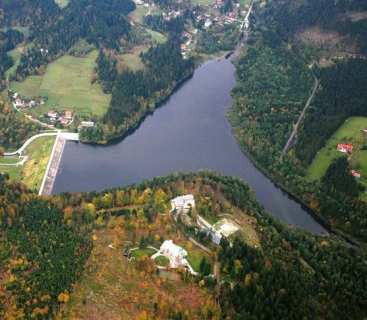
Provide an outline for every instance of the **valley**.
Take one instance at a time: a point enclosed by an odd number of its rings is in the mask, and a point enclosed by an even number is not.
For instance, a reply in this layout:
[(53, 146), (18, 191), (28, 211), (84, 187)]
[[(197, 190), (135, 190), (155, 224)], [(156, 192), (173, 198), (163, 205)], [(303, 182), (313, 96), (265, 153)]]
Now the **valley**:
[(365, 1), (293, 0), (276, 1), (218, 0), (213, 1), (131, 0), (13, 0), (0, 3), (0, 319), (163, 319), (167, 320), (272, 319), (365, 319), (366, 313), (367, 174), (367, 46), (367, 7)]

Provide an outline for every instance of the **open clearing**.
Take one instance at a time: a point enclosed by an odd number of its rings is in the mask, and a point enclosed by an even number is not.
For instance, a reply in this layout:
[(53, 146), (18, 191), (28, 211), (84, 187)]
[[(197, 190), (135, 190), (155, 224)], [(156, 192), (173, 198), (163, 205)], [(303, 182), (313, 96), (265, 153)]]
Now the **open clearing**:
[(17, 68), (19, 64), (21, 56), (26, 50), (26, 49), (31, 48), (32, 44), (24, 45), (25, 44), (21, 44), (12, 50), (8, 52), (8, 55), (13, 59), (14, 63), (14, 65), (5, 72), (5, 76), (8, 78), (9, 78), (14, 75)]
[(322, 178), (331, 162), (338, 157), (345, 156), (345, 154), (337, 151), (336, 147), (338, 143), (352, 143), (354, 147), (351, 159), (351, 164), (352, 168), (360, 172), (362, 176), (361, 181), (363, 183), (367, 186), (367, 150), (361, 150), (363, 146), (367, 146), (367, 135), (360, 130), (367, 128), (367, 117), (353, 117), (346, 120), (342, 126), (337, 130), (331, 138), (327, 141), (326, 146), (319, 151), (308, 169), (308, 178), (311, 180), (316, 180)]
[[(159, 221), (159, 217), (153, 224), (143, 226), (136, 218), (127, 220), (122, 217), (112, 217), (106, 226), (95, 231), (93, 236), (94, 244), (91, 255), (86, 265), (85, 271), (81, 279), (75, 286), (69, 302), (61, 311), (58, 318), (65, 319), (167, 319), (167, 315), (159, 311), (160, 306), (170, 307), (179, 310), (188, 310), (190, 319), (198, 319), (194, 315), (211, 297), (204, 289), (200, 289), (196, 283), (186, 282), (177, 277), (173, 280), (158, 275), (151, 259), (143, 255), (139, 260), (129, 262), (127, 258), (123, 256), (123, 249), (126, 243), (130, 243), (131, 239), (149, 231), (152, 226), (155, 234), (161, 229), (162, 233), (173, 228), (166, 220)], [(135, 232), (125, 226), (139, 225)], [(158, 311), (155, 310), (155, 302), (158, 307)], [(167, 232), (173, 236), (172, 230)], [(113, 248), (109, 247), (112, 243)]]
[(34, 111), (37, 115), (43, 114), (52, 109), (60, 111), (68, 110), (72, 110), (80, 116), (89, 118), (91, 115), (102, 116), (108, 108), (111, 97), (103, 93), (102, 89), (98, 83), (92, 83), (95, 76), (94, 74), (95, 62), (98, 55), (98, 51), (94, 50), (84, 57), (75, 57), (66, 55), (49, 64), (44, 75), (31, 76), (22, 82), (11, 82), (11, 89), (26, 97), (43, 96), (48, 98), (48, 101), (42, 106), (35, 108)]
[(24, 153), (28, 158), (24, 165), (25, 166), (2, 166), (1, 163), (15, 163), (20, 161), (20, 159), (15, 157), (3, 158), (0, 159), (0, 172), (4, 172), (8, 173), (11, 179), (17, 181), (21, 181), (31, 189), (34, 189), (38, 191), (42, 182), (44, 174), (46, 170), (47, 166), (55, 139), (55, 137), (51, 136), (46, 136), (35, 140), (35, 141), (28, 146)]
[(69, 0), (55, 0), (56, 4), (58, 4), (60, 8), (63, 8), (67, 6), (69, 2)]
[(140, 70), (144, 69), (144, 65), (139, 55), (149, 49), (145, 46), (138, 46), (129, 52), (118, 55), (117, 58), (118, 63), (117, 66), (119, 71), (121, 72), (127, 69), (134, 71)]

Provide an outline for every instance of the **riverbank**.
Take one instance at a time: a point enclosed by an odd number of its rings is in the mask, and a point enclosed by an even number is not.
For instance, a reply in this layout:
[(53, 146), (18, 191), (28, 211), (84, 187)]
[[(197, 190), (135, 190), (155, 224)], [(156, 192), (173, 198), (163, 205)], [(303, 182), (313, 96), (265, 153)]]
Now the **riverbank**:
[(137, 114), (132, 124), (128, 125), (125, 129), (121, 130), (118, 134), (114, 135), (110, 135), (103, 140), (94, 141), (94, 140), (85, 139), (82, 131), (80, 137), (80, 142), (87, 144), (96, 145), (107, 145), (117, 143), (121, 141), (125, 138), (130, 135), (139, 128), (139, 127), (149, 115), (151, 115), (169, 99), (187, 80), (191, 78), (194, 73), (196, 69), (195, 67), (190, 73), (178, 81), (169, 89), (167, 89), (167, 93), (162, 96), (159, 100), (150, 102), (149, 104), (154, 106), (151, 108), (147, 108), (141, 115)]
[[(240, 138), (232, 126), (234, 136), (237, 140), (238, 144), (243, 152), (250, 160), (258, 170), (262, 172), (272, 183), (289, 197), (293, 200), (300, 204), (306, 212), (314, 218), (319, 224), (323, 226), (328, 233), (335, 235), (341, 238), (350, 244), (354, 246), (360, 247), (361, 243), (355, 238), (345, 234), (340, 230), (332, 227), (325, 219), (312, 209), (310, 207), (304, 199), (300, 196), (293, 190), (284, 185), (280, 180), (276, 179), (272, 173), (259, 163), (244, 144), (240, 143)], [(231, 122), (230, 118), (229, 120), (230, 124)]]
[(325, 233), (325, 229), (303, 210), (300, 204), (289, 198), (260, 172), (243, 153), (233, 135), (225, 114), (232, 103), (230, 94), (235, 82), (233, 64), (227, 59), (218, 60), (216, 59), (201, 66), (196, 70), (192, 78), (186, 82), (169, 98), (165, 104), (143, 122), (140, 127), (129, 136), (117, 143), (107, 145), (101, 148), (85, 144), (67, 144), (54, 188), (53, 193), (103, 190), (114, 187), (129, 185), (159, 176), (165, 176), (175, 172), (194, 172), (207, 169), (226, 175), (239, 177), (248, 183), (254, 191), (258, 200), (272, 215), (289, 224), (306, 229), (317, 234)]

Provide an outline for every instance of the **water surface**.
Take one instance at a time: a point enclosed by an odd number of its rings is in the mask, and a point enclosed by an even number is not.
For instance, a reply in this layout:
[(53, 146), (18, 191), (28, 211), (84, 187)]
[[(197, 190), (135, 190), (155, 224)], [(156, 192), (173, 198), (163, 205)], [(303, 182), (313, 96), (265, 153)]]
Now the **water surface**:
[(197, 69), (192, 78), (180, 87), (164, 105), (155, 111), (153, 115), (149, 116), (135, 132), (117, 144), (106, 146), (94, 146), (77, 143), (67, 142), (56, 180), (53, 193), (101, 190), (111, 187), (128, 185), (158, 176), (162, 176), (179, 171), (196, 171), (202, 169), (214, 170), (226, 175), (233, 175), (244, 179), (255, 192), (257, 199), (269, 213), (292, 225), (298, 226), (316, 233), (325, 231), (300, 205), (291, 199), (258, 170), (241, 151), (231, 132), (231, 128), (225, 116), (231, 104), (230, 92), (235, 83), (234, 67), (228, 59), (210, 61)]

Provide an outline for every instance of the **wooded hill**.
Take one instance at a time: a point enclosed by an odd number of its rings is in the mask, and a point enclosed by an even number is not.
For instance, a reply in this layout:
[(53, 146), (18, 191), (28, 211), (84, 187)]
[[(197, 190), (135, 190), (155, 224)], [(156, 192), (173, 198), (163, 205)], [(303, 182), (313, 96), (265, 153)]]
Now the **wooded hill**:
[[(367, 40), (364, 28), (359, 29), (367, 20), (365, 15), (366, 5), (364, 1), (309, 1), (273, 1), (264, 6), (258, 6), (255, 11), (256, 15), (254, 29), (252, 33), (249, 47), (237, 64), (237, 85), (233, 92), (234, 102), (230, 117), (240, 144), (273, 179), (310, 206), (329, 224), (360, 239), (367, 240), (367, 226), (365, 217), (367, 203), (359, 198), (364, 188), (356, 180), (353, 190), (358, 190), (358, 196), (342, 192), (330, 193), (327, 181), (309, 181), (306, 176), (308, 166), (330, 137), (347, 118), (353, 116), (366, 116), (367, 100), (365, 87), (367, 72), (367, 63), (363, 47)], [(330, 48), (326, 45), (318, 47), (313, 43), (299, 41), (299, 32), (311, 29), (313, 33), (315, 27), (321, 35), (338, 33), (337, 39), (346, 37), (358, 45), (353, 52), (346, 52), (344, 47), (335, 45)], [(320, 80), (320, 86), (298, 131), (296, 142), (286, 155), (282, 155), (282, 151), (299, 116), (311, 92), (315, 76)], [(359, 12), (360, 19), (348, 19), (353, 15)], [(352, 168), (348, 166), (343, 172), (349, 175)], [(350, 177), (345, 176), (343, 181)]]
[[(193, 73), (194, 65), (191, 59), (186, 60), (182, 59), (179, 39), (183, 29), (185, 17), (174, 19), (163, 26), (161, 31), (167, 34), (168, 42), (154, 45), (150, 44), (150, 49), (139, 57), (144, 65), (144, 70), (135, 71), (127, 70), (120, 72), (117, 65), (116, 56), (134, 47), (142, 44), (147, 45), (141, 34), (143, 27), (130, 24), (127, 15), (136, 8), (134, 3), (130, 0), (110, 0), (106, 1), (88, 0), (71, 0), (66, 8), (61, 9), (55, 5), (53, 0), (41, 0), (27, 5), (15, 14), (8, 14), (24, 3), (19, 0), (14, 3), (0, 2), (0, 8), (8, 18), (1, 21), (4, 27), (20, 26), (28, 28), (29, 36), (25, 42), (32, 45), (27, 46), (10, 80), (20, 81), (31, 75), (43, 73), (46, 66), (57, 58), (67, 53), (78, 43), (82, 40), (100, 50), (99, 54), (96, 80), (100, 82), (106, 93), (112, 94), (111, 103), (104, 117), (95, 120), (98, 126), (81, 131), (82, 140), (91, 142), (104, 143), (124, 135), (137, 126), (144, 117), (172, 93), (175, 87)], [(5, 41), (3, 50), (0, 46), (0, 54), (5, 58), (1, 60), (0, 71), (0, 79), (4, 79), (4, 72), (12, 66), (12, 60), (6, 53), (18, 43), (24, 40), (20, 32), (18, 37), (13, 36), (17, 31), (11, 29), (7, 33), (3, 33)], [(32, 19), (34, 15), (29, 12), (36, 12), (36, 18)]]
[[(95, 230), (119, 228), (121, 234), (128, 234), (132, 242), (157, 245), (162, 237), (149, 233), (142, 234), (140, 230), (155, 230), (158, 219), (166, 219), (165, 227), (174, 222), (166, 214), (170, 208), (169, 199), (185, 193), (193, 193), (198, 201), (199, 210), (213, 216), (225, 213), (244, 221), (243, 226), (257, 238), (256, 245), (242, 237), (235, 237), (232, 247), (224, 239), (220, 246), (213, 249), (220, 264), (221, 283), (201, 275), (197, 278), (183, 277), (188, 281), (200, 286), (219, 301), (219, 306), (207, 305), (197, 314), (191, 313), (190, 304), (173, 309), (174, 304), (165, 305), (143, 302), (144, 309), (139, 309), (139, 303), (133, 306), (146, 316), (158, 319), (270, 319), (346, 319), (361, 319), (366, 316), (367, 298), (365, 290), (367, 278), (366, 257), (332, 236), (320, 237), (286, 226), (268, 215), (256, 202), (249, 188), (240, 180), (208, 173), (167, 176), (126, 188), (112, 189), (102, 193), (68, 194), (42, 199), (26, 191), (23, 186), (10, 184), (2, 177), (0, 191), (0, 240), (0, 265), (2, 285), (0, 315), (5, 318), (11, 315), (27, 318), (49, 319), (59, 312), (66, 312), (69, 301), (75, 301), (73, 290), (83, 274), (83, 266), (88, 257), (92, 245), (90, 239)], [(147, 263), (142, 260), (136, 266), (140, 272), (150, 272)], [(123, 246), (114, 241), (116, 248), (122, 253)], [(86, 296), (81, 308), (92, 298)], [(145, 291), (154, 283), (145, 282)], [(121, 217), (114, 224), (110, 223), (116, 216)], [(93, 267), (94, 260), (90, 260), (88, 268)], [(134, 294), (133, 288), (123, 294)], [(153, 279), (151, 274), (144, 279)], [(104, 304), (102, 298), (97, 304)]]

